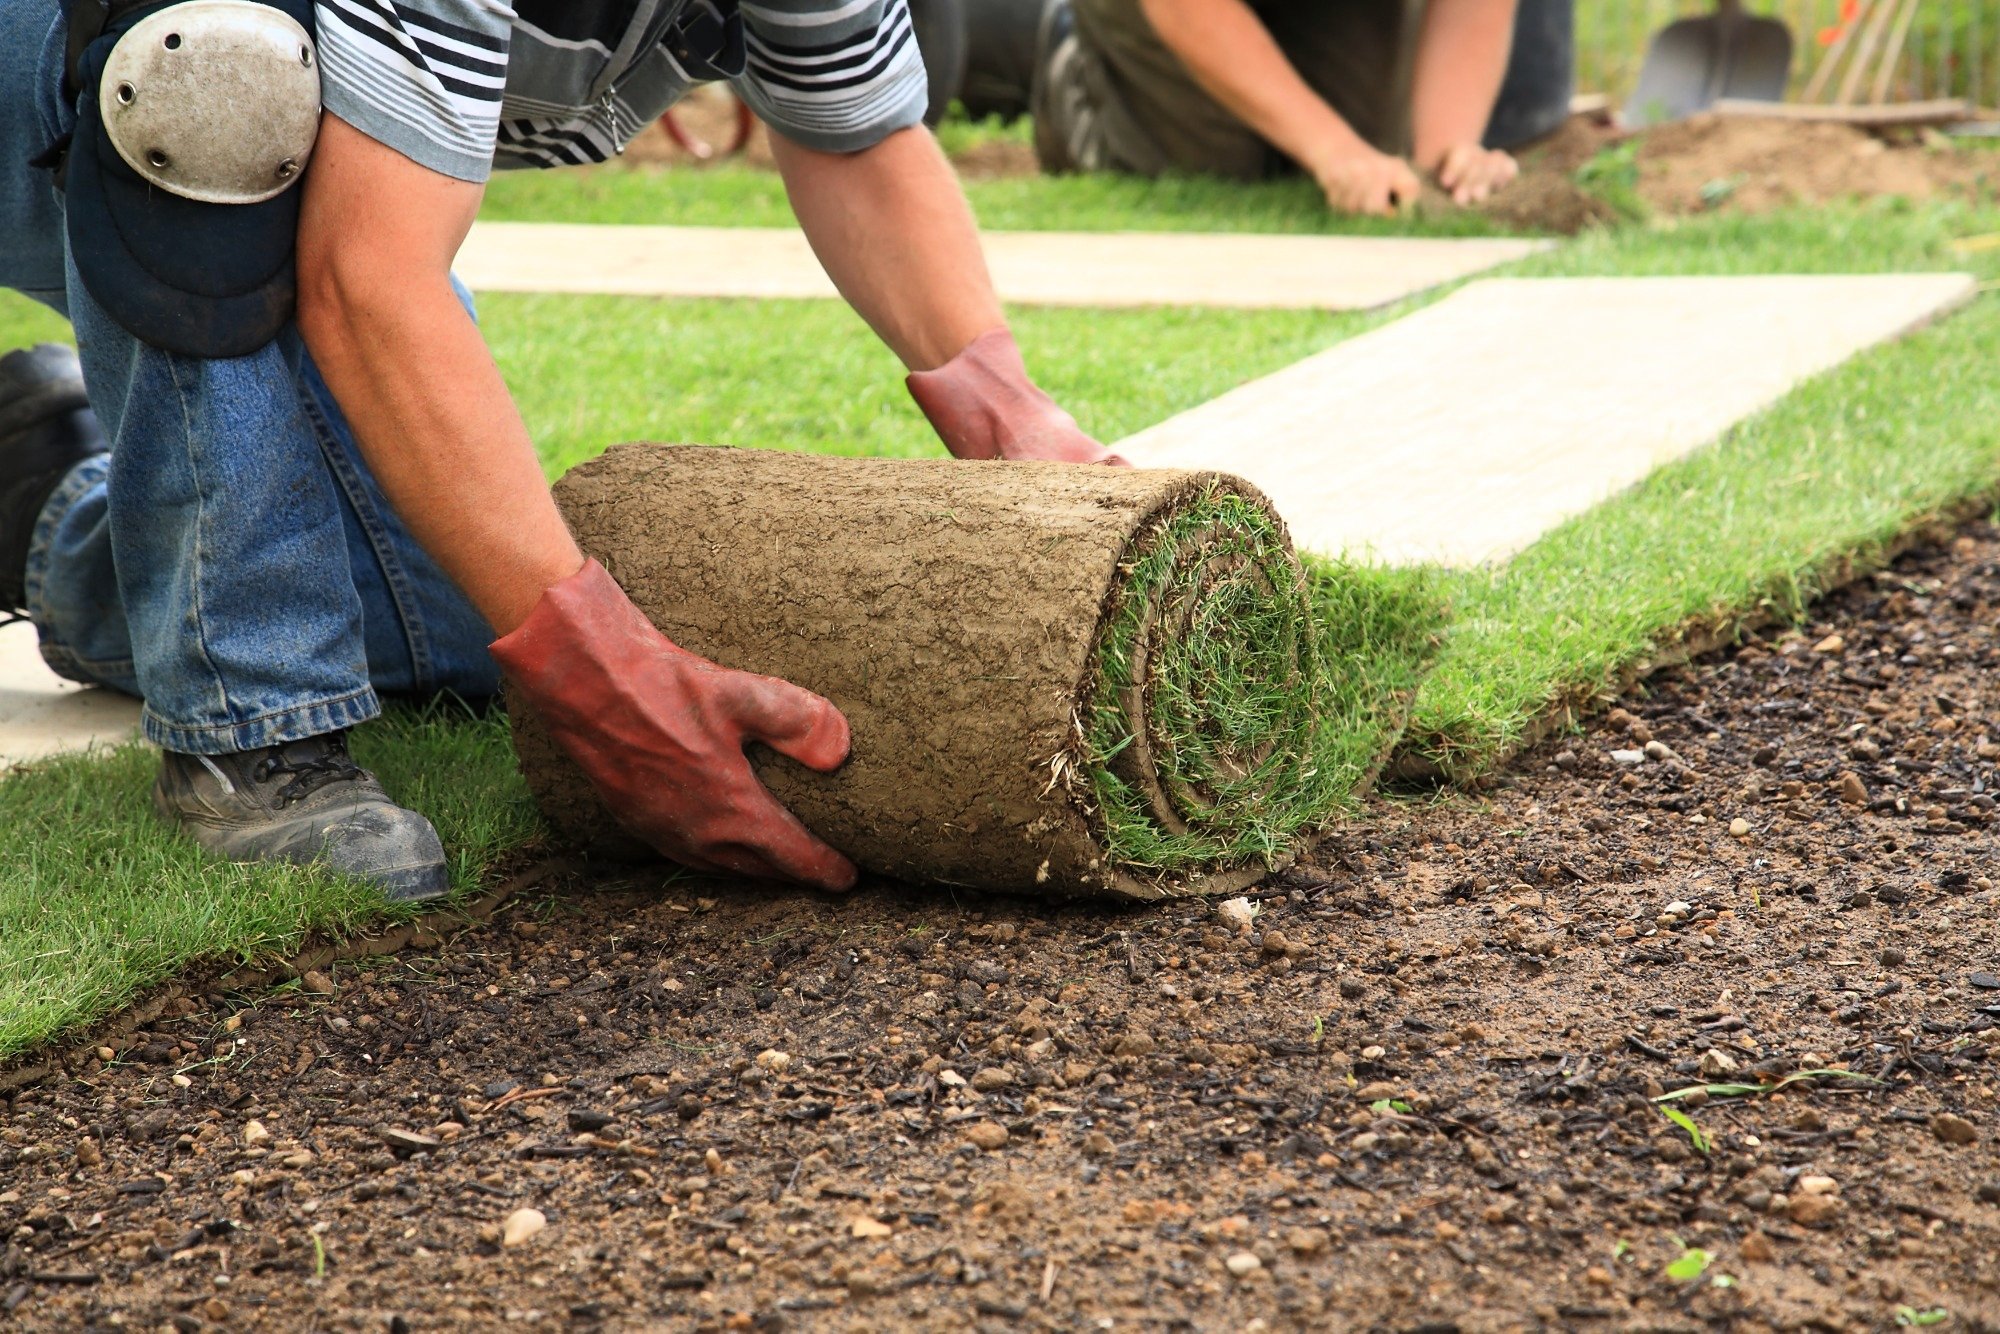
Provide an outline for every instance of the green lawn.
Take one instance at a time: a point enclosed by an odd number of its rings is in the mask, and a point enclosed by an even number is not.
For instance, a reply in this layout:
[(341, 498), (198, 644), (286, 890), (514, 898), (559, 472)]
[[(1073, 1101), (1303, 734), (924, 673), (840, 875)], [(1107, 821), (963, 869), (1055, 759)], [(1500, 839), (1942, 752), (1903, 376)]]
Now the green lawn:
[[(1462, 777), (1492, 768), (1550, 710), (1595, 696), (1695, 618), (1725, 618), (1765, 601), (1795, 609), (1827, 560), (1868, 550), (1930, 510), (1987, 487), (2000, 471), (2000, 306), (1985, 298), (1937, 328), (1824, 376), (1701, 455), (1554, 532), (1499, 573), (1441, 576), (1457, 612), (1439, 666), (1424, 687), (1409, 745)], [(758, 447), (911, 455), (938, 448), (901, 389), (896, 365), (849, 312), (836, 305), (494, 295), (481, 302), (485, 328), (553, 473), (623, 438), (688, 439)], [(151, 760), (137, 749), (109, 757), (62, 760), (0, 783), (0, 1057), (112, 1010), (191, 961), (288, 946), (309, 931), (343, 932), (379, 915), (362, 896), (322, 875), (215, 866), (153, 826), (142, 803)], [(1111, 440), (1394, 316), (1266, 311), (1019, 311), (1015, 323), (1032, 367), (1089, 428)], [(2000, 210), (1872, 205), (1754, 219), (1708, 218), (1589, 234), (1514, 270), (1534, 274), (1641, 274), (1977, 267), (2000, 278), (2000, 253), (1959, 260), (1947, 248), (1952, 237), (2000, 230)], [(536, 836), (499, 724), (407, 715), (363, 731), (356, 744), (401, 797), (436, 817), (469, 887), (498, 856)], [(1119, 181), (998, 182), (972, 192), (989, 226), (1321, 228), (1311, 197), (1286, 184), (1256, 189), (1175, 183), (1157, 195)], [(495, 187), (490, 216), (777, 223), (784, 207), (772, 178), (728, 168), (684, 174), (602, 171), (566, 188), (563, 177), (511, 178)], [(62, 335), (60, 321), (17, 300), (0, 297), (0, 346)]]

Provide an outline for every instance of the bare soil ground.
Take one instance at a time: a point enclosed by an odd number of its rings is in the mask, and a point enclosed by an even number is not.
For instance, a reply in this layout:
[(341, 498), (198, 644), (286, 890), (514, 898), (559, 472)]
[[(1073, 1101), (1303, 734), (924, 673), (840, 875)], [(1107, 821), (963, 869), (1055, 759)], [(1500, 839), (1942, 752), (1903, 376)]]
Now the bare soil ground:
[(1897, 196), (1917, 201), (2000, 188), (2000, 155), (1956, 148), (1934, 132), (1899, 132), (1880, 136), (1853, 126), (1701, 115), (1632, 136), (1595, 117), (1573, 117), (1559, 132), (1521, 152), (1522, 176), (1484, 208), (1491, 215), (1516, 226), (1567, 233), (1614, 216), (1611, 205), (1576, 182), (1575, 172), (1599, 153), (1634, 139), (1635, 196), (1646, 209), (1666, 217), (1718, 211), (1760, 213), (1787, 206), (1819, 204), (1846, 198)]
[[(638, 879), (576, 883), (418, 952), (307, 976), (292, 990), (192, 1000), (0, 1107), (0, 1310), (28, 1329), (898, 1329), (1869, 1330), (1946, 1311), (1952, 1329), (2000, 1330), (2000, 1119), (1989, 1052), (2000, 1023), (1994, 782), (2000, 532), (1982, 525), (1830, 600), (1806, 632), (1752, 642), (1657, 679), (1582, 735), (1547, 744), (1484, 796), (1383, 801), (1306, 866), (1265, 887), (1247, 924), (1198, 901), (1130, 909), (873, 885), (846, 899)], [(1709, 1142), (1705, 1154), (1650, 1099), (1710, 1079), (1757, 1084), (1832, 1065), (1852, 1071), (1753, 1096), (1681, 1101)], [(1699, 1277), (1668, 1276), (1687, 1246), (1712, 1257)]]

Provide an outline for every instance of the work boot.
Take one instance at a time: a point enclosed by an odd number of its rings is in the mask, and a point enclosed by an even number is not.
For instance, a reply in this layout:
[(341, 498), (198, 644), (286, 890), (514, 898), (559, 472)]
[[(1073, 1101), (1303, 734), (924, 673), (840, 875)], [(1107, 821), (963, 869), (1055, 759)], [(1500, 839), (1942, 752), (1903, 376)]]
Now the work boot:
[(102, 431), (86, 397), (81, 369), (73, 349), (59, 344), (45, 344), (0, 355), (0, 619), (25, 611), (25, 573), (29, 546), (37, 519), (54, 491), (77, 463), (107, 450)]
[(444, 894), (450, 886), (441, 841), (426, 818), (392, 802), (373, 775), (350, 760), (343, 731), (254, 750), (207, 756), (166, 751), (153, 794), (155, 810), (208, 850), (234, 861), (316, 863), (375, 885), (392, 901), (424, 900)]

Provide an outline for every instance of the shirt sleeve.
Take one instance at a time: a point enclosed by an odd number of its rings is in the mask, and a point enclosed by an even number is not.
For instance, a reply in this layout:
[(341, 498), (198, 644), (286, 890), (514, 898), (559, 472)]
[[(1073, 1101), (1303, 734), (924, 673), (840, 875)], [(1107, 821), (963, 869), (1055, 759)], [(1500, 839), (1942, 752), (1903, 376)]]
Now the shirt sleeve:
[(906, 0), (747, 0), (739, 6), (745, 27), (746, 69), (735, 82), (738, 92), (759, 116), (788, 139), (822, 151), (851, 152), (872, 146), (893, 132), (921, 122), (928, 103), (927, 83)]
[(490, 174), (506, 73), (513, 12), (505, 0), (316, 0), (315, 9), (324, 106), (337, 117), (423, 166), (461, 180), (481, 182)]

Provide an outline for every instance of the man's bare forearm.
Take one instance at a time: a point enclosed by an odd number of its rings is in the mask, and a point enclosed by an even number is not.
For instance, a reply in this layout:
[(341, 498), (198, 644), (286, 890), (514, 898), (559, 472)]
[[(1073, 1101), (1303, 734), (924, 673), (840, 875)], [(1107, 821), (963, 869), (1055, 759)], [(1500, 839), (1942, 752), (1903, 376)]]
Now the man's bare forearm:
[(1424, 13), (1413, 74), (1412, 121), (1415, 160), (1420, 170), (1437, 171), (1446, 153), (1455, 146), (1480, 144), (1509, 62), (1516, 0), (1429, 0)]
[(350, 424), (368, 466), (410, 531), (503, 636), (521, 624), (547, 587), (575, 573), (584, 561), (555, 506), (525, 428), (474, 323), (449, 285), (449, 263), (478, 205), (478, 187), (435, 176), (328, 115), (307, 185), (300, 230), (300, 327), (310, 351)]
[(1159, 37), (1206, 92), (1268, 142), (1317, 176), (1325, 158), (1351, 156), (1367, 147), (1344, 119), (1302, 78), (1256, 13), (1242, 0), (1141, 0), (1141, 10)]
[(772, 136), (773, 149), (795, 212), (817, 256), (845, 298), (912, 371), (928, 371), (945, 363), (979, 336), (1005, 323), (987, 268), (973, 216), (950, 166), (927, 129), (911, 126), (858, 153), (827, 153)]

